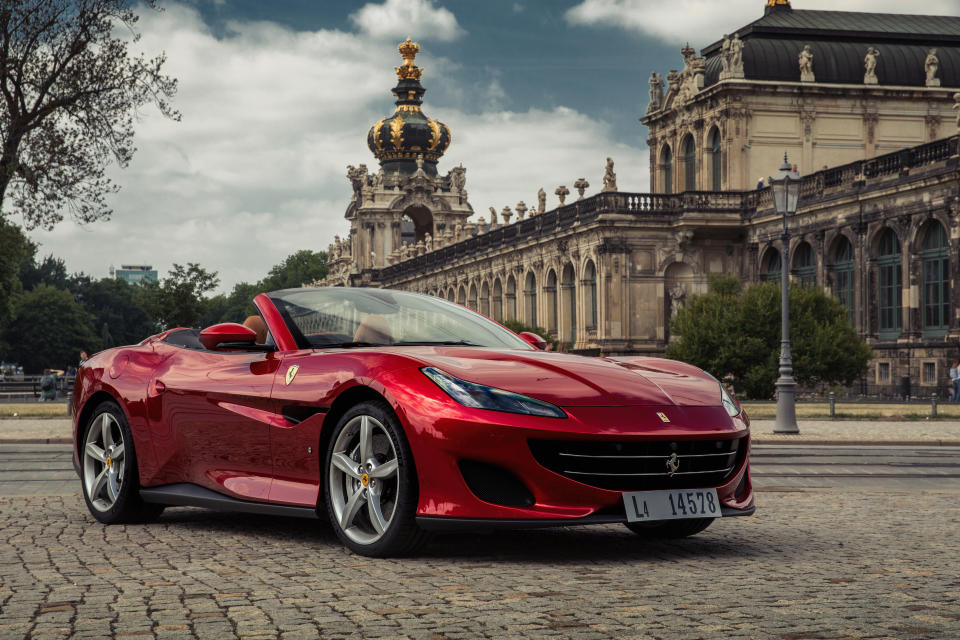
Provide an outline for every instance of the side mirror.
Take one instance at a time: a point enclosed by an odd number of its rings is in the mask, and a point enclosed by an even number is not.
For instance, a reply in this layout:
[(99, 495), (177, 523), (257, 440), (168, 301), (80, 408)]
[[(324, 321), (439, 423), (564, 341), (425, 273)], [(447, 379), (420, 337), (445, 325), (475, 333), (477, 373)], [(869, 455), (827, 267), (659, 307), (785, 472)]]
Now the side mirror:
[(219, 348), (241, 348), (256, 347), (256, 332), (246, 326), (235, 323), (221, 323), (203, 329), (199, 336), (200, 343), (207, 349), (212, 350)]
[(525, 331), (518, 334), (520, 338), (538, 350), (545, 350), (548, 342), (540, 336), (531, 332)]

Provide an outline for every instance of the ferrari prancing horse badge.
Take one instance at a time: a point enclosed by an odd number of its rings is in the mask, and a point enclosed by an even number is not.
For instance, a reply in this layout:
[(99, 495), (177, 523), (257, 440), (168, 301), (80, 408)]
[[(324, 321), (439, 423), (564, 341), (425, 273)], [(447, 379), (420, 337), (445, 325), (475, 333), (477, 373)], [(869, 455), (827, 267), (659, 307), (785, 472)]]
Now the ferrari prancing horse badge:
[(286, 371), (285, 384), (290, 385), (293, 381), (297, 374), (300, 366), (295, 364), (290, 366)]

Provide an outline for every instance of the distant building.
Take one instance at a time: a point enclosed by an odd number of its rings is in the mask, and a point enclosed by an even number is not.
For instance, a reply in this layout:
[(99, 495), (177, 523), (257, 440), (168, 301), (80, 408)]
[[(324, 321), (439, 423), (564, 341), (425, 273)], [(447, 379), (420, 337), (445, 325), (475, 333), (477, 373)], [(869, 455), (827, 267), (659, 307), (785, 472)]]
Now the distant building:
[[(790, 220), (791, 240), (786, 253), (792, 279), (835, 295), (847, 308), (851, 323), (876, 353), (857, 391), (890, 395), (906, 389), (924, 396), (947, 389), (949, 365), (960, 353), (960, 134), (960, 17), (793, 10), (788, 0), (768, 0), (763, 16), (698, 52), (684, 46), (684, 70), (650, 76), (650, 103), (642, 120), (649, 128), (651, 193), (621, 193), (609, 157), (599, 193), (586, 195), (587, 180), (543, 189), (532, 199), (473, 220), (462, 166), (442, 176), (435, 165), (450, 142), (449, 128), (422, 115), (421, 70), (414, 65), (415, 44), (401, 43), (404, 65), (397, 68), (396, 113), (375, 123), (367, 139), (381, 169), (371, 174), (364, 165), (347, 171), (355, 192), (345, 212), (350, 234), (329, 247), (330, 269), (322, 285), (377, 286), (423, 292), (463, 304), (499, 321), (515, 319), (541, 328), (582, 354), (662, 354), (672, 339), (669, 321), (690, 296), (706, 292), (710, 274), (733, 274), (746, 283), (779, 279), (783, 263), (782, 220), (774, 211), (770, 192), (756, 178), (777, 172), (786, 151), (803, 175), (799, 212)], [(559, 205), (547, 210), (547, 191), (559, 197)]]
[(131, 284), (139, 284), (147, 282), (158, 282), (158, 272), (150, 265), (121, 265), (120, 269), (115, 269), (111, 264), (110, 271), (110, 276), (115, 278), (124, 280)]

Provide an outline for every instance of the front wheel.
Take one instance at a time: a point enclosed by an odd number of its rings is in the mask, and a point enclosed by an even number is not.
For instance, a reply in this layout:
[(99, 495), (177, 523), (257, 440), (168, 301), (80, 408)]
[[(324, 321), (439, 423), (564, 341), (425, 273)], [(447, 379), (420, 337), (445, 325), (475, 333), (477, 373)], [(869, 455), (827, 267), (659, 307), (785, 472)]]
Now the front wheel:
[(99, 521), (106, 524), (141, 521), (156, 518), (163, 510), (163, 506), (143, 503), (139, 495), (139, 481), (133, 440), (123, 412), (118, 405), (112, 402), (105, 402), (98, 407), (87, 423), (80, 452), (82, 485), (85, 501), (91, 514)]
[(684, 519), (650, 523), (625, 523), (626, 527), (642, 537), (650, 539), (672, 539), (688, 537), (704, 531), (713, 522), (714, 518), (704, 518), (700, 519)]
[(380, 557), (412, 553), (426, 541), (426, 534), (416, 526), (415, 517), (418, 495), (416, 472), (409, 446), (398, 420), (389, 405), (376, 401), (366, 401), (348, 410), (335, 427), (326, 456), (325, 468), (326, 484), (325, 496), (330, 520), (339, 538), (351, 550), (362, 555)]

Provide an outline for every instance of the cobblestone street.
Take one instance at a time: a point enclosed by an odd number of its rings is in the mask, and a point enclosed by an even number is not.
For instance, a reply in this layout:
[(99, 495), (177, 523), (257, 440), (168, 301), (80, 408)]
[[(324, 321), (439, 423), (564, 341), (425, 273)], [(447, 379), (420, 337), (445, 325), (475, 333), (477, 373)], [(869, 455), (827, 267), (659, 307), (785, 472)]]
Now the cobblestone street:
[(898, 492), (831, 490), (761, 491), (756, 516), (719, 521), (701, 535), (684, 541), (646, 544), (621, 526), (502, 533), (477, 537), (463, 534), (440, 537), (418, 558), (375, 560), (348, 554), (323, 523), (170, 508), (158, 524), (103, 527), (90, 518), (79, 495), (0, 498), (0, 638), (45, 637), (269, 638), (356, 637), (466, 638), (487, 637), (641, 638), (770, 637), (797, 640), (812, 638), (954, 638), (960, 636), (960, 495), (955, 491)]

